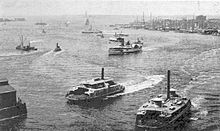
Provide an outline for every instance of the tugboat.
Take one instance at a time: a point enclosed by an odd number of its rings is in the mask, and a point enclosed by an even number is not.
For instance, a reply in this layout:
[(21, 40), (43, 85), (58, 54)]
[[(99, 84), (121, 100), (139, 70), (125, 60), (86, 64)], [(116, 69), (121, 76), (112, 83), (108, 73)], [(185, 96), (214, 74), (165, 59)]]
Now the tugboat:
[(121, 41), (121, 45), (116, 47), (110, 48), (109, 49), (109, 55), (120, 55), (132, 53), (136, 53), (142, 51), (143, 42), (138, 39), (138, 41), (133, 43), (130, 43), (130, 41), (127, 41), (126, 45), (124, 45), (124, 41)]
[(103, 33), (100, 33), (96, 35), (100, 37), (103, 38), (104, 38), (104, 37)]
[(109, 78), (104, 78), (104, 68), (102, 68), (102, 71), (101, 78), (97, 78), (83, 82), (79, 85), (71, 88), (65, 96), (69, 103), (70, 102), (76, 103), (87, 102), (91, 102), (96, 100), (100, 100), (103, 98), (123, 92), (125, 88), (124, 86), (114, 82), (113, 79)]
[(4, 78), (0, 78), (0, 111), (0, 123), (3, 123), (7, 121), (8, 120), (21, 117), (24, 116), (26, 116), (27, 112), (26, 104), (22, 102), (20, 98), (19, 97), (17, 101), (16, 98), (16, 91), (13, 87), (9, 85), (8, 80)]
[(61, 50), (61, 49), (59, 45), (58, 44), (57, 42), (56, 47), (54, 50), (54, 52), (62, 51)]
[(141, 128), (150, 129), (150, 130), (167, 128), (168, 127), (172, 127), (178, 120), (182, 119), (186, 115), (190, 113), (191, 102), (189, 98), (182, 97), (177, 94), (175, 89), (170, 89), (170, 72), (168, 69), (167, 88), (167, 96), (165, 95), (160, 95), (152, 99), (151, 99), (146, 103), (141, 106), (138, 110), (136, 117), (136, 127)]
[(37, 48), (33, 47), (30, 46), (30, 41), (29, 44), (26, 46), (22, 45), (24, 44), (24, 40), (22, 35), (20, 39), (21, 39), (21, 44), (16, 47), (17, 50), (28, 51), (33, 50), (37, 50)]
[(42, 33), (46, 33), (46, 32), (43, 28)]

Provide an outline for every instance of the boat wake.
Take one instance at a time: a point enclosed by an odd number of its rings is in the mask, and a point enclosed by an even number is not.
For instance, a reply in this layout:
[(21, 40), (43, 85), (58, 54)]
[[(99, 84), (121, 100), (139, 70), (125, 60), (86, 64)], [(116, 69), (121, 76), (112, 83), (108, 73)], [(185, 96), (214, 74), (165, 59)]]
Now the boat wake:
[(51, 50), (33, 61), (32, 64), (31, 68), (35, 71), (39, 73), (39, 71), (42, 73), (46, 74), (55, 75), (54, 73), (58, 72), (57, 71), (56, 66), (59, 66), (55, 64), (57, 63), (56, 62), (55, 60), (57, 55), (61, 54), (64, 51), (57, 52), (53, 52), (53, 50)]
[(191, 101), (194, 108), (194, 109), (199, 110), (197, 109), (201, 108), (201, 106), (202, 102), (206, 99), (203, 98), (203, 96), (200, 96), (193, 98), (192, 101)]
[(153, 47), (143, 47), (142, 50), (144, 52), (150, 51), (157, 50), (157, 48)]
[(191, 118), (189, 119), (193, 121), (194, 121), (205, 118), (208, 114), (208, 110), (206, 108), (202, 107), (203, 104), (205, 100), (203, 96), (200, 96), (196, 97), (191, 100), (192, 104), (192, 108), (190, 109), (195, 113), (193, 113)]
[(28, 52), (22, 51), (14, 51), (12, 52), (2, 52), (0, 53), (0, 57), (5, 57), (18, 56), (23, 56), (35, 54), (43, 51), (32, 51)]
[(38, 40), (31, 40), (30, 43), (35, 43), (42, 42), (44, 41), (40, 39)]
[(147, 88), (151, 88), (155, 85), (162, 81), (165, 76), (163, 75), (152, 75), (154, 76), (149, 76), (145, 77), (145, 80), (141, 82), (129, 81), (130, 82), (120, 83), (125, 86), (125, 91), (122, 93), (121, 93), (114, 95), (109, 96), (106, 98), (110, 98), (124, 95), (136, 92)]

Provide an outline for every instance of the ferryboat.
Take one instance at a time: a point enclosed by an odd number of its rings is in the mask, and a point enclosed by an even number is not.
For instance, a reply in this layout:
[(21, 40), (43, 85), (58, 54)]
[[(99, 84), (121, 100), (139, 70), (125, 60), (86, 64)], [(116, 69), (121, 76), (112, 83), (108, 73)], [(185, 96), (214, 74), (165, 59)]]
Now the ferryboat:
[(189, 99), (185, 97), (181, 97), (180, 95), (176, 94), (176, 90), (174, 89), (170, 89), (170, 72), (168, 69), (167, 82), (167, 95), (159, 95), (156, 97), (151, 99), (146, 103), (141, 106), (138, 110), (137, 114), (136, 115), (136, 127), (140, 128), (151, 129), (161, 129), (171, 127), (175, 125), (177, 121), (182, 119), (190, 113), (191, 103), (190, 99)]
[(4, 78), (0, 78), (0, 111), (0, 123), (7, 123), (7, 121), (12, 119), (19, 118), (23, 116), (26, 116), (27, 112), (26, 104), (22, 102), (20, 98), (17, 99), (16, 96), (16, 91), (13, 87), (9, 85), (8, 80)]
[(132, 53), (136, 53), (142, 51), (143, 42), (138, 39), (138, 41), (130, 44), (129, 40), (126, 44), (127, 45), (124, 45), (124, 41), (121, 42), (121, 45), (111, 48), (109, 48), (108, 53), (109, 51), (109, 55), (120, 55)]
[(109, 78), (104, 78), (104, 68), (102, 68), (101, 78), (97, 78), (90, 80), (85, 81), (78, 85), (73, 87), (67, 92), (66, 96), (65, 96), (69, 103), (70, 102), (76, 103), (87, 102), (91, 102), (97, 100), (101, 100), (102, 98), (106, 98), (109, 96), (117, 94), (123, 92), (125, 89), (126, 88), (122, 85), (114, 82), (113, 79)]
[(16, 47), (17, 50), (28, 51), (33, 50), (37, 50), (37, 48), (33, 47), (30, 46), (30, 41), (29, 44), (26, 46), (24, 46), (24, 39), (22, 35), (20, 39), (21, 39), (21, 44)]

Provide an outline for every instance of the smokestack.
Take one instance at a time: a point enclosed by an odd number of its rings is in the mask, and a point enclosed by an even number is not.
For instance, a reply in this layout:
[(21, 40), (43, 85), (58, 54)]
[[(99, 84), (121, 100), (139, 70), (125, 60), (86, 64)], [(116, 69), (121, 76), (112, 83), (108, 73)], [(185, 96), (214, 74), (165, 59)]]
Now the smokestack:
[(101, 77), (101, 79), (104, 79), (104, 68), (102, 68)]
[(23, 47), (23, 41), (24, 43), (23, 36), (23, 35), (21, 35), (21, 47)]
[(170, 99), (170, 70), (168, 70), (167, 75), (167, 99)]

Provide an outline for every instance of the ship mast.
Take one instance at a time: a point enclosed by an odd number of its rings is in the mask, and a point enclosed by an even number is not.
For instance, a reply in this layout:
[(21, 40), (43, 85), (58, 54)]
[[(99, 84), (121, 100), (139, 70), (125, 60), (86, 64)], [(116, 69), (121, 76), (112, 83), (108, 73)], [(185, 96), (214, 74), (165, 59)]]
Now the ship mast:
[(193, 32), (195, 27), (193, 26), (195, 26), (194, 21), (194, 15), (193, 13), (192, 25), (192, 30)]
[(170, 98), (170, 70), (168, 70), (167, 75), (167, 100), (171, 99)]
[(21, 43), (21, 47), (23, 47), (24, 42), (23, 35), (20, 36)]
[(145, 23), (144, 12), (143, 13), (143, 23), (145, 26)]

